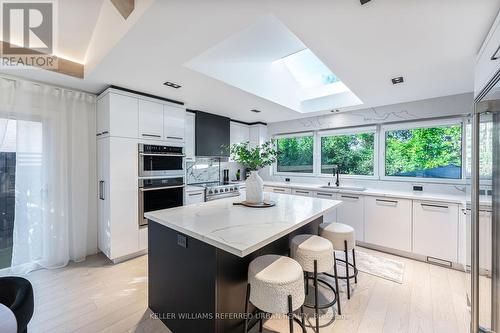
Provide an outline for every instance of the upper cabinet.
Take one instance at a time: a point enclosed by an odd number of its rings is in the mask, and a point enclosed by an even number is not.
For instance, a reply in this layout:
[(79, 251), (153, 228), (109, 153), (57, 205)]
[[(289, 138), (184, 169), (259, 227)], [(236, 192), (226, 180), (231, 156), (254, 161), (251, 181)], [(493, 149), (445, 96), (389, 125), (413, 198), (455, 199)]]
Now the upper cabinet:
[(164, 133), (163, 123), (164, 121), (163, 104), (144, 100), (139, 100), (139, 138), (162, 140)]
[(250, 131), (249, 136), (250, 146), (253, 147), (261, 145), (265, 142), (267, 141), (267, 126), (263, 124), (256, 124), (250, 126)]
[(185, 139), (185, 110), (181, 107), (160, 99), (155, 99), (150, 97), (110, 88), (98, 97), (97, 108), (97, 137), (103, 137), (108, 136), (160, 141), (168, 141), (178, 143), (183, 143)]
[(489, 32), (480, 50), (475, 68), (475, 80), (474, 95), (477, 96), (500, 69), (500, 14), (499, 14)]
[(97, 131), (96, 135), (99, 137), (104, 136), (110, 136), (134, 138), (138, 138), (138, 99), (133, 97), (123, 95), (109, 92), (104, 95), (98, 100), (97, 107)]
[(191, 112), (186, 112), (185, 117), (185, 132), (184, 130), (185, 136), (184, 134), (185, 140), (185, 150), (186, 160), (190, 160), (194, 159), (195, 155), (195, 114)]
[(184, 142), (186, 115), (185, 110), (180, 108), (164, 104), (163, 107), (163, 131), (164, 139), (170, 141)]
[(235, 122), (231, 121), (230, 124), (230, 141), (231, 145), (239, 143), (242, 143), (250, 141), (250, 132), (249, 127), (248, 125)]

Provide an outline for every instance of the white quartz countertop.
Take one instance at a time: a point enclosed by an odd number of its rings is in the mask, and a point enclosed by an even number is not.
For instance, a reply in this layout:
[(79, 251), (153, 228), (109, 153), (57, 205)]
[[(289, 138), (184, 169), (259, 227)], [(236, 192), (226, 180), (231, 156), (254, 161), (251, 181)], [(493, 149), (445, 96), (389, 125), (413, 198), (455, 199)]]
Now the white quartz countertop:
[(273, 187), (280, 187), (328, 192), (363, 195), (374, 196), (398, 198), (406, 199), (419, 200), (442, 202), (450, 203), (465, 204), (466, 200), (465, 194), (461, 195), (456, 195), (443, 193), (421, 192), (406, 191), (386, 189), (379, 189), (367, 188), (362, 191), (345, 190), (332, 188), (321, 188), (322, 185), (299, 183), (273, 182), (265, 181), (263, 185)]
[(269, 208), (252, 208), (233, 205), (233, 202), (239, 202), (245, 198), (241, 196), (211, 201), (197, 204), (150, 212), (146, 213), (145, 217), (172, 229), (238, 256), (243, 257), (267, 245), (285, 235), (316, 219), (341, 204), (341, 201), (284, 194), (266, 193), (266, 200), (272, 200), (276, 202), (276, 206)]

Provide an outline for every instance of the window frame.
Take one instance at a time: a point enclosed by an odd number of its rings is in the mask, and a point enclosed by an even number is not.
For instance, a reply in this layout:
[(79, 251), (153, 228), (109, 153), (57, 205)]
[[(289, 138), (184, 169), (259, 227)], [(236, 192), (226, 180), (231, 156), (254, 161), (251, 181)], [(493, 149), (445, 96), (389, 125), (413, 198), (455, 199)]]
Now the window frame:
[(378, 126), (365, 126), (361, 127), (356, 127), (336, 129), (325, 130), (321, 130), (316, 133), (315, 143), (316, 147), (316, 151), (320, 153), (316, 157), (316, 165), (315, 169), (317, 177), (328, 178), (334, 177), (333, 175), (324, 173), (321, 172), (321, 138), (331, 136), (350, 135), (364, 133), (374, 133), (374, 153), (373, 160), (374, 166), (373, 175), (356, 175), (346, 174), (340, 173), (340, 177), (346, 179), (360, 179), (375, 180), (379, 179), (379, 143)]
[[(465, 174), (466, 170), (465, 166), (466, 160), (465, 126), (464, 125), (465, 121), (463, 117), (456, 117), (454, 118), (436, 120), (427, 120), (402, 123), (384, 124), (380, 126), (379, 135), (380, 148), (379, 152), (379, 179), (389, 181), (400, 181), (414, 183), (433, 183), (458, 184), (462, 185), (466, 184), (466, 179)], [(450, 126), (452, 125), (461, 125), (461, 178), (457, 179), (418, 177), (388, 176), (386, 174), (386, 131), (399, 130)]]
[(277, 170), (278, 166), (278, 160), (273, 164), (272, 171), (273, 175), (284, 176), (293, 176), (298, 177), (296, 176), (307, 177), (315, 177), (316, 175), (316, 133), (314, 132), (299, 132), (301, 133), (279, 134), (273, 136), (273, 140), (276, 140), (286, 138), (293, 138), (311, 136), (313, 137), (313, 150), (312, 154), (313, 160), (313, 173), (287, 172), (281, 172)]

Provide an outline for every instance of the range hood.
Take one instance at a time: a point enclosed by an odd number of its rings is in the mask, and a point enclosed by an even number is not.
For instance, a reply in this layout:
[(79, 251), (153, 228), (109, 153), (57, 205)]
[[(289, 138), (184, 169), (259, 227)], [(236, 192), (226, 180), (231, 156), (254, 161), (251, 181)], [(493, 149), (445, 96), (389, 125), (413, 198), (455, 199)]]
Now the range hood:
[(230, 146), (230, 118), (216, 115), (200, 111), (195, 111), (196, 116), (195, 119), (195, 155), (198, 157), (228, 157), (229, 153), (227, 150), (222, 148)]

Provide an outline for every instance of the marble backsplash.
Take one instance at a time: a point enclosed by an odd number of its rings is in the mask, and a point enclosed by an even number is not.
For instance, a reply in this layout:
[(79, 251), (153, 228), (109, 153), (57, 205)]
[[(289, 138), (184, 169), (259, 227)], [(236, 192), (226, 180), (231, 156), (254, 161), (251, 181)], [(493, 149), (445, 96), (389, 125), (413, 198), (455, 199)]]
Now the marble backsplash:
[(236, 180), (236, 174), (238, 170), (240, 170), (241, 178), (239, 179), (244, 179), (245, 172), (243, 167), (239, 164), (235, 162), (230, 162), (224, 161), (218, 158), (196, 158), (195, 161), (190, 161), (186, 162), (186, 184), (195, 184), (211, 182), (218, 182), (223, 180), (223, 170), (228, 168), (230, 181)]

